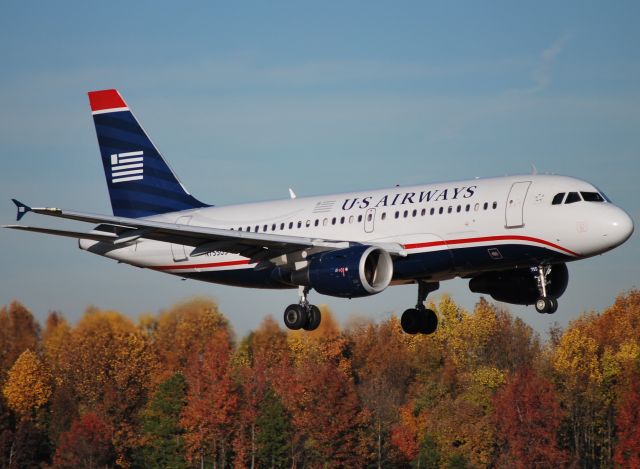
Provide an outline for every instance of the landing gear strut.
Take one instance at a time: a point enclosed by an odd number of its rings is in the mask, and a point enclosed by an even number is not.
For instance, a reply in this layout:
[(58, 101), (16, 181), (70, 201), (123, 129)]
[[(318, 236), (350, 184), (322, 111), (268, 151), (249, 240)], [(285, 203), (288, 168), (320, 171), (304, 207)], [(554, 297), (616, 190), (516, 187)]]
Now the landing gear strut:
[(558, 307), (558, 302), (556, 298), (547, 294), (547, 287), (550, 281), (548, 277), (551, 272), (551, 265), (540, 265), (537, 269), (537, 273), (535, 277), (537, 284), (540, 297), (538, 299), (535, 304), (535, 307), (538, 312), (542, 314), (551, 314), (555, 313)]
[(310, 288), (301, 286), (299, 289), (300, 299), (298, 304), (292, 304), (287, 307), (284, 312), (284, 322), (287, 328), (294, 330), (305, 329), (303, 330), (312, 331), (317, 329), (321, 321), (321, 314), (318, 307), (309, 303), (307, 298)]
[(438, 282), (430, 283), (418, 280), (418, 301), (416, 307), (408, 309), (404, 312), (401, 318), (401, 325), (405, 333), (412, 334), (422, 333), (423, 334), (432, 334), (437, 329), (438, 319), (434, 311), (425, 307), (424, 303), (428, 294), (436, 290), (440, 287)]

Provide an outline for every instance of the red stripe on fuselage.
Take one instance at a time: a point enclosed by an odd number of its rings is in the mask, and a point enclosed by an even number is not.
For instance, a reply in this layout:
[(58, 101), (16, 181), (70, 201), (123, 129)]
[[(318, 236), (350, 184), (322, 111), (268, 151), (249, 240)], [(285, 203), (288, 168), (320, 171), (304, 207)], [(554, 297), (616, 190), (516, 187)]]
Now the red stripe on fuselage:
[(153, 269), (158, 270), (181, 270), (201, 268), (223, 267), (239, 265), (245, 265), (249, 264), (249, 259), (244, 260), (230, 261), (213, 263), (191, 264), (184, 264), (152, 267)]
[(521, 241), (525, 241), (542, 244), (567, 253), (576, 257), (580, 257), (577, 253), (551, 242), (541, 239), (527, 236), (511, 235), (499, 235), (501, 236), (496, 236), (456, 239), (452, 240), (410, 244), (404, 245), (404, 249), (415, 249), (431, 247), (474, 243), (498, 241), (508, 241), (512, 240)]
[[(521, 241), (526, 241), (545, 245), (564, 252), (575, 257), (580, 257), (577, 253), (558, 245), (542, 239), (527, 236), (509, 235), (479, 237), (420, 243), (407, 244), (403, 247), (408, 250), (440, 246), (456, 245), (496, 241), (508, 241), (512, 240)], [(241, 265), (247, 265), (251, 262), (247, 259), (242, 260), (195, 264), (179, 264), (151, 267), (153, 269), (162, 271), (181, 270), (210, 268), (225, 267)]]

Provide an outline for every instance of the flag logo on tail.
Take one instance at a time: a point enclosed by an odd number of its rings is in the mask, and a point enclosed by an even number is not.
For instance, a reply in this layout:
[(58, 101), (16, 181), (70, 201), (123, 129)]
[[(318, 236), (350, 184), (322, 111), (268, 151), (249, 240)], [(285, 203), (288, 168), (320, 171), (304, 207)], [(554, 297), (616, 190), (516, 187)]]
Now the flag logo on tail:
[(112, 183), (118, 183), (143, 179), (143, 151), (133, 151), (135, 152), (130, 152), (115, 154), (111, 154), (111, 169)]

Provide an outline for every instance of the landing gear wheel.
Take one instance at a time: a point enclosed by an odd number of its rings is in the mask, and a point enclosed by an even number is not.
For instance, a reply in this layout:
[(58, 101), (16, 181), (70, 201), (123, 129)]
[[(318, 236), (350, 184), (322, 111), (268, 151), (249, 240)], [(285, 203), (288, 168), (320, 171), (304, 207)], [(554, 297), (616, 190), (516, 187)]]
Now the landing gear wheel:
[(284, 322), (287, 328), (294, 330), (298, 330), (306, 326), (308, 317), (307, 312), (301, 305), (297, 304), (291, 304), (285, 309), (284, 316)]
[(414, 335), (420, 332), (420, 311), (414, 308), (410, 308), (403, 313), (401, 317), (401, 325), (404, 332), (408, 334)]
[(438, 318), (435, 312), (431, 309), (427, 309), (422, 312), (421, 317), (422, 315), (421, 333), (426, 335), (434, 333), (436, 331), (438, 324)]
[(418, 333), (425, 334), (432, 334), (437, 329), (438, 321), (436, 313), (429, 309), (410, 308), (404, 312), (401, 318), (401, 325), (405, 333), (411, 334), (413, 335)]
[(558, 307), (558, 303), (556, 299), (552, 297), (540, 297), (536, 302), (535, 307), (538, 312), (542, 314), (552, 314), (556, 312)]
[(306, 326), (304, 326), (304, 330), (311, 331), (317, 329), (320, 324), (321, 320), (321, 313), (318, 307), (314, 305), (309, 305), (308, 310), (308, 320)]

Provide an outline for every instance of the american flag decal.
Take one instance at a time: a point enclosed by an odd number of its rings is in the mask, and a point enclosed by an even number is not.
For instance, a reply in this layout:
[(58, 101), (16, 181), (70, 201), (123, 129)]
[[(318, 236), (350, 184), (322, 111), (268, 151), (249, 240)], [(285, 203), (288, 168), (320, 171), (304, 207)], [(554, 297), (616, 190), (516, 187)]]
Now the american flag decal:
[(115, 154), (111, 154), (111, 167), (112, 183), (117, 183), (143, 179), (143, 151), (133, 151), (135, 152), (130, 152)]

